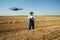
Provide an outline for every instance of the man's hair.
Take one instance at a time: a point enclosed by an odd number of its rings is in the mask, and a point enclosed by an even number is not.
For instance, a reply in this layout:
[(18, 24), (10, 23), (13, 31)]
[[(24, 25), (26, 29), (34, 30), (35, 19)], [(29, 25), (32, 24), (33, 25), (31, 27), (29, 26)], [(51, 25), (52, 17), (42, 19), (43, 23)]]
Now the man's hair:
[(30, 13), (31, 14), (33, 14), (32, 10)]

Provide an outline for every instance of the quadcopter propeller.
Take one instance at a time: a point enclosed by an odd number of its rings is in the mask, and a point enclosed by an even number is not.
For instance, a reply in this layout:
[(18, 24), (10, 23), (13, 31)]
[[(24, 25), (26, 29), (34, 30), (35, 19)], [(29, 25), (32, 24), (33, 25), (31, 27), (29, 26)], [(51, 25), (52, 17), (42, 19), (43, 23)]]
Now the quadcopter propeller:
[(11, 8), (8, 9), (14, 11), (24, 10), (22, 8), (13, 7)]

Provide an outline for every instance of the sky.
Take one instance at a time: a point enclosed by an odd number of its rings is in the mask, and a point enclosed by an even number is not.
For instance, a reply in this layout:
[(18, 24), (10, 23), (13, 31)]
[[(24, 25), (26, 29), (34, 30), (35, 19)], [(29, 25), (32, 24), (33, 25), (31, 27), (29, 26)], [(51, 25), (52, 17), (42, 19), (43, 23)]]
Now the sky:
[[(34, 15), (40, 15), (38, 16), (45, 15), (60, 15), (60, 0), (0, 0), (0, 16), (5, 16), (18, 15), (29, 15), (29, 12), (32, 11), (34, 12)], [(23, 8), (23, 10), (17, 11), (13, 11), (8, 9), (11, 8), (14, 7)]]

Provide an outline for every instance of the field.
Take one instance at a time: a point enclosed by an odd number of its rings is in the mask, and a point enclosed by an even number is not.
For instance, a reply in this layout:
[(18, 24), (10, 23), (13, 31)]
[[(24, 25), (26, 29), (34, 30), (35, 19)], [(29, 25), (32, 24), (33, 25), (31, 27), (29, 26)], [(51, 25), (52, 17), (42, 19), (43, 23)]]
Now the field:
[(28, 21), (27, 16), (0, 16), (0, 40), (60, 40), (60, 16), (36, 16), (35, 19), (35, 29), (30, 31), (28, 31)]

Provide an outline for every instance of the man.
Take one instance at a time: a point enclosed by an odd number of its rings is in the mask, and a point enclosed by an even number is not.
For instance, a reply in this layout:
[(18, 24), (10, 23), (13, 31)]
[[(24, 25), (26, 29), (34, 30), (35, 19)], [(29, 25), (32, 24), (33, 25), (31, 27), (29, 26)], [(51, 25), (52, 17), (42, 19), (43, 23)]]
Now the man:
[(32, 11), (28, 14), (30, 14), (28, 17), (29, 23), (28, 30), (31, 30), (31, 28), (34, 29), (34, 20), (35, 16), (34, 18), (33, 13)]

